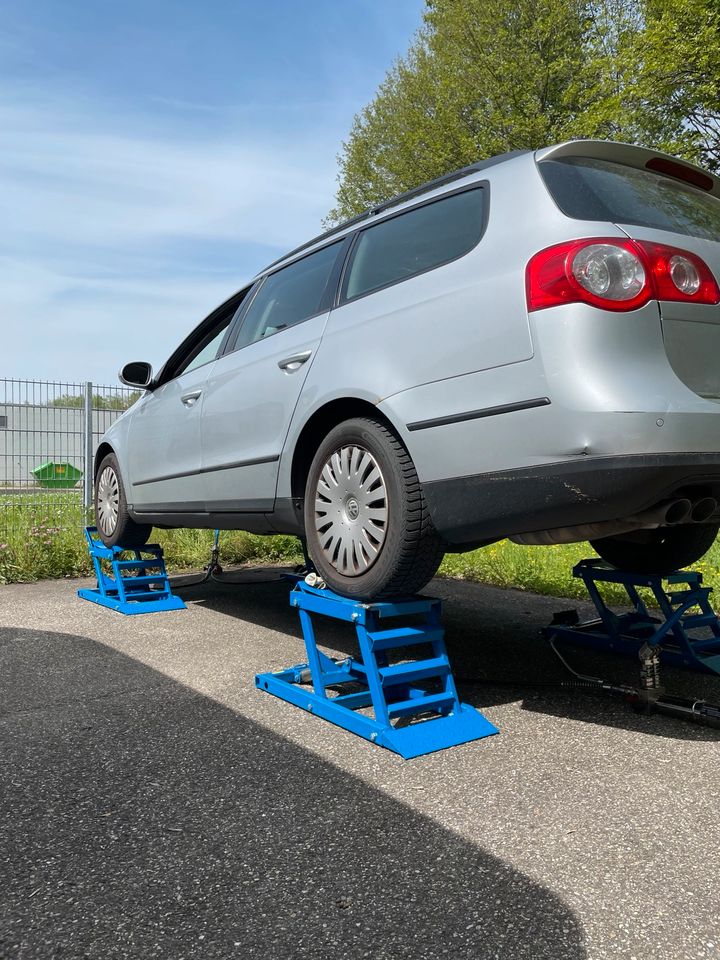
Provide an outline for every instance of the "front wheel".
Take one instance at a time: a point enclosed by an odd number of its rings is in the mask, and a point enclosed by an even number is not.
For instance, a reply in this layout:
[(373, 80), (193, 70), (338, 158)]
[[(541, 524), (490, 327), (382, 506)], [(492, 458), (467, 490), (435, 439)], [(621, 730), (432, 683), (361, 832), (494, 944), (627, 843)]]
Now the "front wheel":
[(719, 524), (685, 524), (677, 526), (635, 531), (631, 533), (590, 541), (590, 544), (600, 557), (618, 569), (643, 574), (665, 574), (682, 569), (698, 561), (712, 546), (720, 529)]
[(96, 525), (101, 540), (107, 546), (120, 546), (132, 549), (141, 547), (147, 543), (153, 526), (135, 522), (128, 513), (126, 498), (118, 463), (114, 454), (107, 454), (101, 462), (96, 475), (94, 498)]
[(305, 494), (304, 518), (308, 549), (317, 571), (333, 591), (354, 598), (373, 599), (414, 594), (430, 580), (438, 568), (444, 552), (442, 542), (432, 524), (419, 480), (408, 451), (385, 424), (372, 418), (357, 418), (340, 423), (328, 435), (318, 449), (310, 467)]

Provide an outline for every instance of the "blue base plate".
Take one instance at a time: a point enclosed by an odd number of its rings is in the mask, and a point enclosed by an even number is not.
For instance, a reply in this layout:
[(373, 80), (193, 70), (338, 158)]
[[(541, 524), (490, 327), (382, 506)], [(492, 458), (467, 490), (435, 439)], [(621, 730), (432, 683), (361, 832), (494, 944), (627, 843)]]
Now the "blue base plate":
[(498, 729), (474, 707), (464, 703), (460, 704), (460, 711), (452, 714), (418, 721), (402, 727), (388, 726), (335, 702), (333, 698), (323, 697), (292, 679), (298, 672), (307, 669), (306, 664), (276, 673), (256, 674), (255, 683), (258, 688), (309, 712), (320, 716), (334, 724), (396, 753), (407, 760), (464, 743), (481, 739), (499, 733)]
[(77, 591), (78, 597), (85, 599), (126, 615), (136, 615), (182, 609), (186, 609), (185, 603), (178, 597), (174, 595), (164, 595), (155, 600), (129, 601), (123, 602), (119, 598), (108, 595), (104, 595), (97, 589), (84, 588)]

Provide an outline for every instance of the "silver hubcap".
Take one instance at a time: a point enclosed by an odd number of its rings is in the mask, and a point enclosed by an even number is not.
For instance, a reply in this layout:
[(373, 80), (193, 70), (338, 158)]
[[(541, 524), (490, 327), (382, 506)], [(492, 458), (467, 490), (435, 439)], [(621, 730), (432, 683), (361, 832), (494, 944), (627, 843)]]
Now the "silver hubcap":
[(379, 555), (386, 536), (388, 517), (387, 493), (384, 478), (376, 459), (364, 448), (354, 445), (342, 447), (333, 453), (323, 467), (315, 493), (315, 527), (325, 559), (343, 576), (360, 576), (371, 567)]
[(97, 521), (101, 531), (107, 536), (111, 536), (114, 532), (117, 525), (119, 504), (119, 484), (115, 471), (107, 465), (102, 471), (98, 481), (97, 496)]

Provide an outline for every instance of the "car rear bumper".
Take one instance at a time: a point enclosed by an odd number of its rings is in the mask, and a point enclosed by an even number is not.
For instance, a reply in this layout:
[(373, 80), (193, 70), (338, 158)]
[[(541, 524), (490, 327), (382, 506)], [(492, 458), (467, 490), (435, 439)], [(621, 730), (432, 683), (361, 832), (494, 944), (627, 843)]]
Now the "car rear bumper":
[(560, 527), (618, 519), (637, 513), (687, 488), (691, 496), (713, 496), (720, 501), (720, 453), (684, 453), (594, 457), (586, 457), (524, 469), (517, 469), (425, 482), (423, 488), (435, 527), (449, 544), (470, 546), (479, 541)]

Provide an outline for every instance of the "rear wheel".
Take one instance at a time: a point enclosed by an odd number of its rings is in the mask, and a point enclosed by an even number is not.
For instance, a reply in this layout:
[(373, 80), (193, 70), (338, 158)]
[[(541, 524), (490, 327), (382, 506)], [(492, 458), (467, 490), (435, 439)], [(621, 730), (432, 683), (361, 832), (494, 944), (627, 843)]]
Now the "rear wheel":
[(709, 550), (717, 537), (720, 525), (714, 524), (685, 524), (677, 526), (635, 531), (627, 534), (590, 541), (591, 545), (601, 558), (620, 570), (647, 574), (654, 573), (664, 574), (679, 570), (696, 562)]
[(370, 418), (358, 418), (343, 422), (330, 432), (317, 451), (310, 468), (305, 493), (305, 529), (309, 553), (318, 572), (330, 588), (343, 595), (368, 599), (415, 594), (435, 574), (444, 553), (442, 542), (432, 524), (415, 468), (405, 447), (384, 423)]
[(108, 546), (122, 546), (130, 549), (140, 547), (147, 543), (153, 526), (135, 522), (128, 513), (124, 489), (117, 460), (114, 454), (108, 454), (101, 462), (96, 476), (94, 500), (96, 524), (100, 538)]

